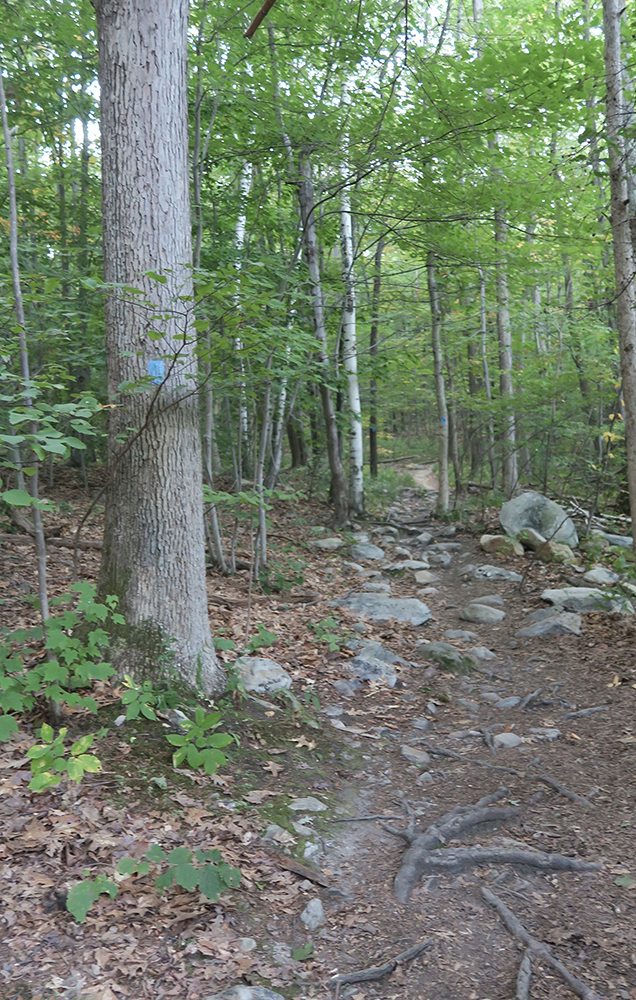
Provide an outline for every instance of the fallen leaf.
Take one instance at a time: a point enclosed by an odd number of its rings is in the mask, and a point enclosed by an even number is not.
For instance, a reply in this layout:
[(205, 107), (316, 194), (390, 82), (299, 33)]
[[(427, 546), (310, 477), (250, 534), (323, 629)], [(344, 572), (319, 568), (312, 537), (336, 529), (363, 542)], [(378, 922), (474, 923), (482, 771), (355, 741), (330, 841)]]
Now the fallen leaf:
[(619, 686), (620, 686), (620, 680), (618, 675), (614, 675), (613, 681), (608, 684), (607, 685), (608, 688), (615, 688)]
[(270, 760), (263, 766), (266, 771), (268, 771), (276, 778), (283, 769), (282, 765)]
[(259, 805), (269, 796), (279, 794), (275, 791), (267, 790), (255, 790), (250, 791), (243, 796), (245, 800), (252, 804)]
[(569, 738), (577, 741), (581, 741), (581, 737), (574, 733), (568, 733)]
[(303, 734), (299, 738), (290, 738), (289, 741), (297, 744), (298, 749), (305, 747), (311, 750), (315, 749), (316, 743), (307, 739)]

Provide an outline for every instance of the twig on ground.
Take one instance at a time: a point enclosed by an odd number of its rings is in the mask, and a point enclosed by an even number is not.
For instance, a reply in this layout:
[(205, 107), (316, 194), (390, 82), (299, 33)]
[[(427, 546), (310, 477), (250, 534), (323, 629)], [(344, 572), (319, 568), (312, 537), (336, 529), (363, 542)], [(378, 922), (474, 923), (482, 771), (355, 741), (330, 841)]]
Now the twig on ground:
[(522, 710), (526, 709), (529, 705), (539, 697), (542, 692), (542, 688), (539, 688), (524, 697), (519, 707), (521, 711)]
[(381, 820), (398, 820), (402, 818), (401, 816), (391, 815), (379, 815), (359, 816), (333, 819), (331, 822), (336, 823), (363, 822)]
[(545, 774), (535, 776), (536, 780), (548, 785), (565, 797), (574, 802), (591, 808), (595, 808), (594, 804), (587, 799), (573, 792), (556, 780)]
[(552, 954), (547, 945), (531, 936), (526, 930), (518, 919), (507, 907), (500, 898), (487, 887), (483, 887), (481, 891), (482, 898), (490, 905), (496, 909), (509, 932), (528, 949), (554, 968), (568, 984), (575, 994), (583, 1000), (600, 1000), (599, 996), (591, 990), (588, 986), (578, 979), (559, 961)]
[(562, 717), (563, 720), (568, 720), (585, 717), (590, 715), (609, 710), (609, 706), (605, 705), (600, 706), (596, 706), (571, 712)]
[(528, 1000), (529, 996), (529, 991), (532, 969), (532, 953), (530, 949), (526, 949), (519, 970), (517, 979), (516, 1000)]
[(486, 745), (490, 749), (492, 753), (496, 755), (496, 750), (491, 732), (486, 728), (482, 728), (480, 731)]
[[(404, 857), (394, 883), (394, 890), (397, 897), (401, 902), (405, 902), (418, 882), (422, 873), (426, 868), (430, 852), (478, 825), (504, 822), (519, 815), (519, 808), (489, 808), (507, 795), (509, 790), (503, 788), (471, 805), (457, 807), (444, 815), (435, 823), (430, 825), (427, 830), (415, 837)], [(399, 834), (406, 839), (404, 833)]]
[(558, 854), (549, 854), (543, 852), (504, 848), (450, 848), (432, 851), (420, 864), (420, 875), (443, 874), (455, 874), (480, 865), (510, 864), (516, 866), (534, 868), (544, 872), (561, 871), (596, 871), (602, 867), (600, 863), (585, 862)]
[(342, 974), (332, 977), (329, 981), (330, 986), (337, 989), (340, 985), (364, 982), (376, 981), (392, 973), (397, 966), (415, 958), (431, 945), (433, 938), (428, 938), (380, 966), (370, 968), (363, 970)]
[(501, 765), (497, 765), (490, 762), (463, 756), (447, 749), (438, 748), (430, 745), (426, 739), (422, 738), (418, 738), (410, 740), (411, 745), (419, 744), (423, 746), (430, 754), (445, 757), (459, 762), (501, 771), (512, 774), (519, 777), (525, 777), (524, 773), (517, 769)]

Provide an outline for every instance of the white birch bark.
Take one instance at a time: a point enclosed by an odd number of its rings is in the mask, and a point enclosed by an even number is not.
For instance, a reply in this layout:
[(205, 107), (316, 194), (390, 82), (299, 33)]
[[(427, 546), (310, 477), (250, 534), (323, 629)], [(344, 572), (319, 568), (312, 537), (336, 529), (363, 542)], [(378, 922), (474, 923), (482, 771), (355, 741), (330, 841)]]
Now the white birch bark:
[(636, 544), (636, 281), (636, 262), (631, 230), (628, 178), (628, 167), (623, 130), (626, 126), (628, 113), (624, 103), (622, 69), (621, 20), (626, 8), (619, 0), (603, 0), (605, 48), (606, 104), (607, 133), (610, 159), (611, 222), (613, 235), (613, 248), (616, 289), (617, 321), (619, 337), (626, 440), (627, 470), (633, 535)]
[(354, 265), (354, 252), (350, 189), (346, 181), (348, 173), (346, 160), (343, 167), (343, 184), (341, 196), (340, 224), (342, 271), (344, 288), (343, 325), (342, 331), (343, 343), (343, 363), (346, 374), (348, 395), (350, 452), (349, 457), (350, 472), (349, 479), (349, 508), (359, 514), (364, 513), (363, 448), (363, 433), (357, 365), (356, 318), (356, 295)]
[[(116, 285), (108, 296), (105, 313), (108, 393), (111, 404), (108, 446), (109, 474), (100, 583), (101, 592), (118, 594), (128, 627), (125, 645), (118, 651), (118, 666), (142, 676), (161, 669), (160, 655), (167, 642), (175, 668), (186, 683), (206, 694), (222, 687), (223, 677), (212, 647), (207, 605), (198, 396), (194, 390), (197, 367), (190, 301), (179, 298), (192, 295), (192, 243), (189, 190), (187, 88), (188, 0), (95, 0), (99, 46), (103, 196), (102, 201), (105, 280)], [(138, 383), (149, 376), (157, 381), (141, 392), (121, 393), (118, 387), (125, 382)], [(145, 296), (128, 296), (120, 286), (140, 288)], [(162, 282), (148, 275), (148, 271), (162, 275)], [(152, 339), (159, 325), (162, 339)]]
[[(251, 164), (245, 162), (242, 169), (239, 184), (239, 213), (236, 224), (235, 233), (236, 267), (239, 272), (241, 269), (241, 258), (245, 247), (246, 231), (246, 208), (252, 182), (252, 169)], [(243, 344), (241, 339), (239, 335), (235, 339), (235, 348), (237, 352), (240, 376), (239, 383), (239, 426), (245, 465), (249, 465), (250, 446), (249, 433), (249, 423), (246, 396), (245, 369), (242, 353)], [(239, 307), (238, 297), (236, 306)], [(237, 486), (240, 490), (240, 482)]]
[(430, 250), (427, 256), (427, 275), (431, 317), (431, 333), (434, 368), (434, 377), (439, 425), (438, 436), (438, 477), (439, 481), (438, 510), (443, 513), (449, 509), (449, 488), (448, 465), (449, 437), (448, 414), (445, 391), (443, 357), (441, 342), (441, 318), (438, 292), (435, 273), (435, 254)]

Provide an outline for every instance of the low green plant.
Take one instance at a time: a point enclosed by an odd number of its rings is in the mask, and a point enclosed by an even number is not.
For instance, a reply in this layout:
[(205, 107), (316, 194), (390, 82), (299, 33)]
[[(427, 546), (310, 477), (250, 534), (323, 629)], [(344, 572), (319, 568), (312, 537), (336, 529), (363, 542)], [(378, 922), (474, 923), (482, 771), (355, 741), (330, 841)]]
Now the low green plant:
[[(204, 896), (213, 902), (217, 902), (224, 890), (238, 887), (241, 879), (240, 871), (223, 861), (220, 850), (192, 850), (179, 846), (167, 854), (157, 843), (146, 852), (141, 862), (127, 856), (118, 863), (117, 873), (121, 876), (148, 876), (152, 867), (166, 866), (164, 871), (154, 879), (155, 889), (160, 892), (175, 884), (189, 891), (199, 890)], [(78, 922), (84, 922), (91, 907), (102, 893), (108, 893), (113, 900), (119, 890), (119, 886), (102, 874), (93, 879), (86, 879), (74, 886), (68, 893), (66, 907)]]
[(122, 705), (126, 706), (126, 721), (137, 719), (141, 715), (147, 719), (155, 721), (157, 717), (155, 709), (160, 699), (151, 681), (144, 681), (140, 684), (136, 684), (129, 676), (125, 674), (124, 679), (125, 690), (121, 698)]
[[(107, 596), (102, 603), (96, 600), (94, 587), (85, 581), (71, 585), (71, 592), (53, 600), (51, 605), (75, 604), (36, 627), (11, 631), (5, 629), (0, 634), (0, 739), (5, 740), (18, 730), (17, 716), (31, 710), (38, 700), (45, 699), (97, 712), (97, 703), (87, 691), (94, 680), (107, 680), (114, 672), (110, 665), (102, 659), (109, 642), (107, 627), (111, 624), (124, 624), (124, 618), (116, 611), (118, 600), (116, 596)], [(32, 645), (43, 641), (48, 655), (47, 659), (35, 666), (26, 666), (33, 654)]]
[(88, 753), (95, 738), (95, 734), (87, 734), (72, 744), (70, 748), (65, 748), (65, 741), (68, 730), (62, 727), (56, 737), (53, 728), (45, 723), (41, 729), (41, 742), (30, 747), (26, 755), (31, 761), (30, 769), (33, 775), (28, 787), (33, 791), (40, 792), (59, 784), (64, 774), (78, 784), (86, 773), (98, 773), (101, 769), (101, 762), (93, 752)]
[(340, 623), (338, 619), (332, 616), (331, 615), (319, 622), (309, 622), (308, 626), (314, 633), (317, 639), (321, 642), (326, 643), (330, 651), (335, 652), (343, 645), (346, 640), (342, 635), (338, 634)]
[(284, 554), (276, 558), (270, 558), (267, 565), (259, 575), (259, 582), (265, 594), (279, 593), (291, 590), (294, 586), (304, 584), (303, 572), (305, 567), (304, 561), (292, 556)]
[(257, 626), (257, 633), (249, 640), (248, 647), (248, 652), (251, 654), (262, 648), (268, 647), (276, 643), (278, 639), (277, 634), (269, 631), (265, 626), (260, 623)]
[(216, 770), (228, 761), (221, 749), (234, 741), (234, 737), (227, 734), (214, 732), (220, 724), (221, 714), (217, 712), (206, 714), (200, 706), (196, 709), (194, 721), (188, 720), (182, 723), (183, 734), (167, 734), (168, 743), (178, 748), (173, 754), (173, 766), (177, 769), (185, 760), (191, 768), (202, 768), (211, 776), (215, 774)]

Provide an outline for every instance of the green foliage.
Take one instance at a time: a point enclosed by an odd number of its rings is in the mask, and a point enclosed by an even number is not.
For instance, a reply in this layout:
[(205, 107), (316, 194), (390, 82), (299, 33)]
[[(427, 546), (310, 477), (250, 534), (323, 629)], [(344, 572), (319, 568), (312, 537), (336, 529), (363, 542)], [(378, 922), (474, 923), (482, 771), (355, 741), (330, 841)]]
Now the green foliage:
[(51, 726), (44, 724), (41, 730), (42, 743), (30, 747), (26, 755), (31, 761), (30, 769), (33, 775), (28, 787), (33, 791), (40, 792), (59, 784), (64, 774), (78, 784), (86, 773), (98, 773), (101, 769), (101, 763), (94, 753), (88, 753), (96, 736), (90, 733), (75, 741), (67, 751), (64, 744), (67, 733), (67, 728), (61, 728), (56, 738)]
[(262, 623), (257, 624), (257, 634), (251, 638), (248, 644), (248, 652), (252, 654), (263, 648), (270, 646), (276, 643), (278, 639), (277, 634), (269, 631)]
[(89, 910), (102, 893), (107, 893), (113, 900), (118, 892), (118, 886), (103, 875), (98, 875), (94, 880), (87, 879), (72, 887), (67, 896), (66, 906), (77, 922), (85, 922)]
[[(77, 582), (70, 587), (71, 592), (53, 600), (51, 604), (57, 606), (74, 602), (74, 606), (49, 619), (42, 626), (10, 632), (7, 628), (1, 633), (0, 657), (0, 739), (7, 739), (17, 728), (14, 717), (32, 709), (38, 700), (48, 699), (74, 707), (78, 706), (97, 712), (96, 701), (86, 692), (94, 680), (107, 680), (114, 672), (109, 663), (103, 661), (103, 654), (109, 643), (109, 625), (123, 623), (123, 617), (116, 611), (118, 600), (115, 596), (107, 596), (103, 603), (95, 600), (95, 587), (85, 582)], [(43, 642), (49, 657), (36, 666), (26, 666), (32, 652), (30, 645)]]
[(128, 721), (139, 718), (140, 714), (148, 719), (153, 720), (157, 718), (154, 706), (159, 702), (159, 696), (155, 691), (151, 681), (145, 681), (138, 685), (126, 674), (124, 680), (125, 690), (121, 697), (122, 704), (126, 706), (126, 720)]
[(235, 741), (233, 737), (227, 734), (213, 732), (221, 724), (221, 715), (217, 712), (206, 714), (200, 706), (196, 709), (194, 722), (189, 720), (182, 723), (185, 734), (171, 734), (166, 737), (169, 743), (178, 748), (173, 754), (173, 765), (176, 769), (185, 761), (192, 768), (203, 768), (211, 777), (218, 768), (226, 763), (227, 759), (220, 749)]
[(293, 589), (293, 587), (304, 583), (303, 571), (305, 566), (304, 561), (286, 554), (282, 554), (277, 557), (269, 557), (267, 566), (259, 573), (259, 582), (265, 594), (280, 593)]
[(331, 652), (335, 652), (343, 645), (346, 640), (345, 636), (339, 634), (340, 624), (338, 619), (332, 616), (329, 616), (318, 623), (309, 622), (308, 627), (312, 630), (319, 641), (326, 644)]

